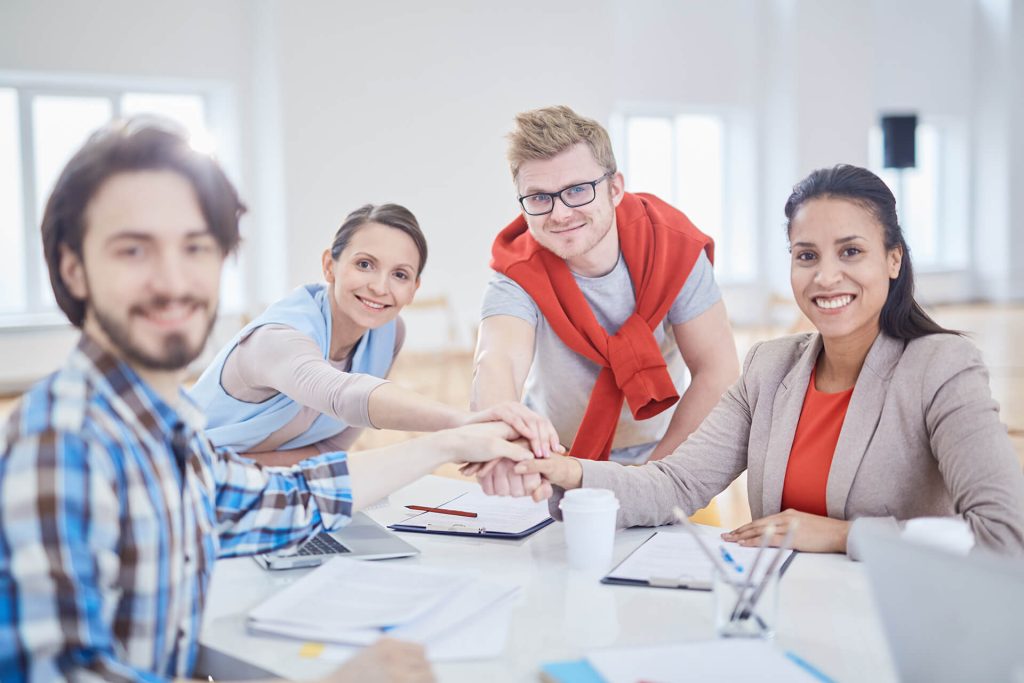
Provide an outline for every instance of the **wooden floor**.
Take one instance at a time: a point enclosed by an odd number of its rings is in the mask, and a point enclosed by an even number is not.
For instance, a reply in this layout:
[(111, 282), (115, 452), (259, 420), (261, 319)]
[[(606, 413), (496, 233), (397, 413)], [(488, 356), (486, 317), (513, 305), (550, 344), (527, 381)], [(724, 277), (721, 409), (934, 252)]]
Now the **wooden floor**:
[[(937, 308), (931, 312), (942, 325), (965, 331), (981, 349), (990, 370), (993, 395), (1000, 405), (1002, 419), (1008, 426), (1019, 457), (1024, 466), (1024, 349), (1019, 345), (1024, 339), (1024, 305), (1006, 306), (979, 305)], [(472, 354), (468, 351), (429, 353), (404, 352), (396, 362), (392, 379), (406, 387), (450, 404), (463, 407), (467, 405), (472, 374)], [(749, 519), (743, 477), (717, 499), (721, 525), (733, 527)], [(802, 326), (794, 314), (794, 323), (786, 328), (768, 329), (736, 329), (736, 338), (741, 358), (754, 342), (789, 332)], [(366, 431), (355, 445), (356, 449), (372, 448), (413, 438), (416, 434), (385, 431)], [(5, 416), (15, 403), (15, 398), (0, 399), (0, 417)], [(438, 473), (450, 476), (459, 476), (453, 467), (445, 467)]]

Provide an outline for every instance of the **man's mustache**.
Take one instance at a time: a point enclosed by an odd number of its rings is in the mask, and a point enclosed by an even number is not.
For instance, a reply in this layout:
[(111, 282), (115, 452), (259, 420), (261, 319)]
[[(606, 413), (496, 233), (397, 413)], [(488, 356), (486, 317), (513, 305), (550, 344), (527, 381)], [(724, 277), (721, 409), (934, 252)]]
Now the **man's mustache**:
[(133, 305), (129, 310), (129, 315), (145, 315), (153, 311), (157, 311), (175, 305), (179, 305), (187, 307), (198, 307), (206, 310), (210, 310), (210, 304), (208, 299), (202, 299), (190, 296), (176, 298), (166, 297), (155, 297), (147, 302)]

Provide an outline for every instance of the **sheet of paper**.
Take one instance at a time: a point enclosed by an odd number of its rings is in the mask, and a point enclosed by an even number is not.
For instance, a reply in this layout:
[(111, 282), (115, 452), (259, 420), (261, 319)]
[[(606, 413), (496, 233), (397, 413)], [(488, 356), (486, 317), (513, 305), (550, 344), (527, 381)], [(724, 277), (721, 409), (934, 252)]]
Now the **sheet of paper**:
[[(709, 585), (712, 574), (712, 564), (691, 534), (682, 528), (657, 532), (608, 574), (609, 578), (640, 580), (676, 579), (681, 582), (692, 581)], [(760, 580), (780, 549), (766, 548), (753, 576), (748, 576), (759, 548), (742, 547), (736, 544), (723, 542), (719, 536), (724, 530), (712, 527), (698, 526), (697, 528), (709, 549), (716, 555), (720, 553), (720, 546), (725, 548), (744, 571), (732, 575), (741, 575), (756, 583)], [(792, 552), (787, 550), (780, 561), (780, 566)]]
[[(422, 643), (426, 646), (428, 658), (432, 661), (460, 661), (484, 659), (498, 657), (504, 651), (518, 589), (507, 592), (501, 591), (497, 601), (487, 604), (466, 619), (452, 619), (452, 613), (442, 614), (439, 608), (436, 622), (433, 613), (419, 620), (419, 625), (412, 625), (407, 629), (395, 629), (388, 632), (389, 636)], [(318, 656), (329, 661), (344, 662), (356, 652), (357, 648), (340, 645), (327, 645)], [(376, 631), (371, 639), (362, 644), (370, 644), (380, 637), (380, 632)], [(481, 593), (473, 591), (479, 598)]]
[(249, 621), (253, 627), (265, 631), (271, 630), (274, 625), (299, 628), (312, 627), (324, 632), (395, 626), (412, 622), (445, 601), (474, 579), (471, 573), (436, 569), (415, 565), (397, 565), (337, 558), (326, 563), (278, 593), (249, 613)]
[(823, 677), (810, 672), (765, 641), (729, 639), (695, 642), (664, 646), (652, 646), (604, 650), (588, 653), (587, 659), (607, 683), (635, 683), (641, 680), (662, 683), (680, 683), (696, 681), (703, 683), (735, 683), (739, 681), (785, 681), (793, 683), (820, 683)]
[(478, 513), (476, 518), (461, 517), (439, 513), (420, 512), (411, 514), (397, 524), (424, 527), (435, 525), (449, 527), (453, 525), (461, 525), (474, 529), (483, 529), (490, 532), (519, 533), (539, 524), (550, 517), (546, 501), (536, 502), (529, 498), (518, 498), (499, 496), (488, 496), (478, 488), (446, 501), (427, 501), (421, 504), (428, 506)]

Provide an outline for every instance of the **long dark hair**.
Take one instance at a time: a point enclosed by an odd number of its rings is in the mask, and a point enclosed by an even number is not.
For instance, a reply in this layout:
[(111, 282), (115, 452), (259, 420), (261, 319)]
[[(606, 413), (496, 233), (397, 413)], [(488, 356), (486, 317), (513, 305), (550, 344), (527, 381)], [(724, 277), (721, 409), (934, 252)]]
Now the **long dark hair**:
[(793, 216), (801, 206), (812, 199), (834, 197), (848, 200), (868, 210), (882, 227), (885, 249), (890, 250), (899, 247), (903, 250), (899, 276), (890, 280), (888, 294), (880, 314), (880, 329), (888, 336), (899, 339), (910, 340), (932, 334), (960, 334), (960, 332), (943, 328), (926, 313), (914, 298), (914, 278), (910, 250), (898, 221), (895, 198), (890, 190), (880, 178), (866, 169), (851, 165), (841, 164), (833, 167), (816, 170), (796, 185), (786, 203), (787, 235), (790, 231)]

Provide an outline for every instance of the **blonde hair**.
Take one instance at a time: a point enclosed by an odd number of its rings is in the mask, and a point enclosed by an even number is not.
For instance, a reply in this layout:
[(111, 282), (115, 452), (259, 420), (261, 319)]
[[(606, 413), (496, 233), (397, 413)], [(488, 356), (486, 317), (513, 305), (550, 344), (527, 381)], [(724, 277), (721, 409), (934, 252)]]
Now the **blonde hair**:
[(513, 179), (517, 178), (522, 163), (526, 161), (550, 159), (578, 143), (586, 143), (598, 164), (610, 173), (615, 173), (617, 168), (608, 133), (597, 121), (579, 115), (567, 106), (559, 105), (520, 113), (515, 118), (515, 129), (508, 134), (509, 146), (507, 154)]

